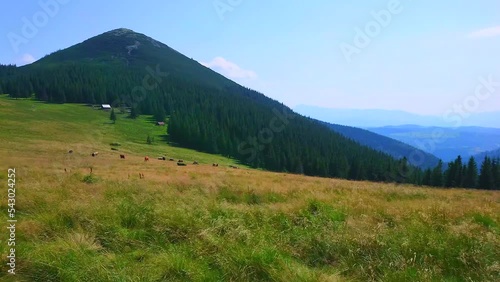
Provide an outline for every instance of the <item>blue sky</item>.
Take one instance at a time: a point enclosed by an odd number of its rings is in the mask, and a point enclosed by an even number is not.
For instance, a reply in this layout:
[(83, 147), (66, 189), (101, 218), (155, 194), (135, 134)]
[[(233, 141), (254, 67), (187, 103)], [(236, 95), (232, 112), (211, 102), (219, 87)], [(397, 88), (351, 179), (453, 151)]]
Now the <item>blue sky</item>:
[[(333, 108), (402, 110), (422, 114), (442, 115), (450, 111), (466, 111), (471, 112), (500, 111), (500, 0), (457, 1), (403, 0), (341, 1), (324, 0), (308, 1), (280, 0), (272, 1), (220, 0), (150, 1), (42, 0), (38, 1), (2, 1), (2, 24), (0, 28), (0, 63), (26, 64), (56, 50), (65, 48), (91, 37), (115, 28), (124, 27), (148, 35), (193, 58), (243, 85), (257, 90), (292, 107), (302, 104)], [(483, 86), (480, 77), (490, 81), (490, 87)], [(36, 30), (29, 30), (28, 25), (33, 25)]]

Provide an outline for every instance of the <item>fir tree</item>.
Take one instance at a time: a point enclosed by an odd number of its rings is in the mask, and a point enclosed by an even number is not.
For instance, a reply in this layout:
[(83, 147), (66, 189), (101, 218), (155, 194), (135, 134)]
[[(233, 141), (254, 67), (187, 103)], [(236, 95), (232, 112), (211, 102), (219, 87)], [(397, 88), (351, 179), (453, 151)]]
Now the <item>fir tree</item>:
[(130, 111), (130, 115), (129, 117), (133, 119), (135, 119), (139, 116), (137, 108), (134, 106), (132, 107), (131, 107)]
[(444, 182), (445, 187), (461, 187), (463, 183), (463, 169), (462, 160), (461, 156), (458, 156), (456, 160), (448, 164), (448, 168), (445, 172), (445, 184)]
[(440, 160), (439, 159), (438, 165), (434, 168), (432, 172), (431, 185), (437, 187), (442, 187), (443, 185), (443, 162)]
[(496, 190), (500, 190), (500, 159), (494, 159), (492, 162), (492, 172), (493, 184), (492, 189)]
[(116, 123), (116, 119), (117, 119), (115, 112), (114, 111), (114, 107), (111, 111), (110, 116), (110, 120), (114, 121), (112, 122), (115, 123)]
[(477, 164), (474, 158), (475, 157), (470, 157), (467, 166), (466, 165), (466, 170), (464, 182), (464, 187), (469, 188), (475, 188), (477, 187), (478, 175), (478, 171)]
[(423, 178), (422, 185), (427, 186), (431, 186), (432, 180), (432, 170), (430, 169), (426, 169), (428, 170), (425, 170)]
[(481, 166), (479, 178), (479, 182), (478, 184), (480, 189), (493, 189), (494, 187), (494, 183), (495, 181), (492, 168), (492, 162), (490, 158), (486, 156)]
[(166, 117), (165, 108), (164, 110), (163, 106), (159, 106), (159, 107), (154, 115), (155, 120), (158, 122), (165, 122)]

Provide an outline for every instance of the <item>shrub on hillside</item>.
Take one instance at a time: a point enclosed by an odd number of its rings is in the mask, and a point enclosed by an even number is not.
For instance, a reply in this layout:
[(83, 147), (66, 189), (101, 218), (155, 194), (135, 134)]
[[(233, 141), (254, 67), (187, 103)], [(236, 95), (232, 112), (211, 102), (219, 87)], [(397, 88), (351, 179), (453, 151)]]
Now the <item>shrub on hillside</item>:
[(93, 184), (98, 182), (99, 180), (97, 176), (96, 178), (96, 176), (92, 174), (88, 174), (83, 177), (82, 182), (89, 184)]

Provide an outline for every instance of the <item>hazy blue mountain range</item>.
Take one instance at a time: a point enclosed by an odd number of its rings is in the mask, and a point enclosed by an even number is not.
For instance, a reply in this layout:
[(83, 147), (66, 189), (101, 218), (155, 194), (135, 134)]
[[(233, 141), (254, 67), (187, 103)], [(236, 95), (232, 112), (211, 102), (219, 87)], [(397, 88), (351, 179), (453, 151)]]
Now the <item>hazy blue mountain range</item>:
[(330, 123), (339, 124), (364, 128), (372, 127), (395, 126), (413, 124), (423, 126), (453, 127), (460, 126), (475, 126), (500, 128), (500, 111), (495, 112), (475, 113), (471, 113), (469, 117), (460, 119), (461, 124), (456, 123), (459, 116), (455, 114), (451, 114), (446, 117), (441, 116), (421, 115), (410, 113), (402, 111), (370, 109), (366, 110), (356, 109), (335, 109), (304, 105), (300, 105), (293, 108), (297, 113)]
[(488, 151), (498, 150), (500, 147), (500, 128), (470, 127), (449, 128), (437, 127), (425, 127), (413, 125), (405, 125), (403, 126), (392, 126), (369, 128), (370, 131), (395, 139), (425, 151), (434, 155), (444, 161), (451, 161), (459, 155), (466, 158)]
[(371, 148), (388, 154), (398, 159), (406, 157), (412, 165), (414, 165), (424, 169), (435, 167), (438, 163), (439, 159), (433, 155), (424, 151), (402, 142), (376, 133), (366, 130), (354, 127), (325, 123), (331, 129), (357, 142), (362, 145), (367, 146)]
[(474, 156), (476, 160), (477, 163), (481, 163), (484, 159), (487, 156), (494, 159), (499, 158), (500, 158), (500, 149), (496, 149), (498, 150), (494, 150), (481, 153)]

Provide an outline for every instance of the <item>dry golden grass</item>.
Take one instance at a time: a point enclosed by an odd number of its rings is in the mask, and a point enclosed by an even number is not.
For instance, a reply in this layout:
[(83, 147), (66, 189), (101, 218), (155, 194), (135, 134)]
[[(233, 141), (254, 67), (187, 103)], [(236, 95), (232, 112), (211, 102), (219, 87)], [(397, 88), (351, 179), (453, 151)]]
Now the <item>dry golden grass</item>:
[[(95, 158), (78, 152), (71, 155), (60, 153), (54, 157), (55, 148), (42, 142), (38, 154), (20, 154), (14, 158), (6, 156), (2, 157), (17, 168), (18, 188), (17, 208), (21, 219), (18, 226), (19, 240), (24, 240), (34, 247), (49, 243), (55, 248), (53, 252), (79, 248), (108, 255), (113, 252), (103, 252), (94, 230), (87, 230), (86, 226), (101, 219), (112, 221), (117, 219), (117, 212), (105, 206), (118, 203), (130, 197), (141, 205), (147, 205), (158, 215), (165, 215), (173, 212), (181, 214), (196, 207), (210, 209), (216, 207), (230, 212), (245, 215), (260, 213), (264, 217), (277, 214), (298, 215), (312, 200), (327, 204), (346, 215), (345, 221), (341, 225), (343, 236), (331, 237), (332, 243), (341, 244), (346, 238), (359, 247), (370, 248), (395, 242), (385, 242), (381, 237), (394, 235), (394, 230), (416, 225), (426, 226), (421, 231), (444, 230), (451, 236), (460, 236), (473, 239), (490, 246), (500, 246), (498, 227), (500, 211), (500, 193), (491, 191), (476, 191), (457, 189), (447, 190), (319, 178), (246, 169), (233, 169), (226, 167), (213, 167), (209, 164), (191, 165), (180, 167), (174, 162), (152, 159), (146, 163), (141, 155), (127, 155), (127, 159), (122, 160), (114, 153), (104, 153)], [(371, 270), (343, 270), (338, 263), (333, 263), (330, 270), (314, 269), (300, 263), (300, 258), (296, 266), (281, 266), (280, 274), (271, 274), (284, 280), (291, 279), (301, 271), (312, 281), (335, 281), (347, 279), (380, 279), (384, 274)], [(255, 225), (243, 226), (239, 220), (208, 224), (203, 231), (207, 234), (219, 234), (218, 229), (231, 228), (231, 236), (241, 241), (250, 241), (260, 221), (256, 218)], [(387, 263), (396, 265), (395, 269), (407, 269), (415, 265), (411, 258)], [(488, 271), (483, 278), (498, 274), (498, 262), (493, 262), (480, 271)], [(88, 174), (90, 166), (99, 181), (93, 184), (82, 183), (81, 179)], [(477, 215), (488, 218), (494, 222), (494, 226), (486, 227), (473, 218)], [(300, 257), (300, 251), (286, 243), (283, 249), (293, 257)], [(411, 248), (412, 243), (403, 237), (392, 239), (403, 248)], [(416, 277), (424, 280), (439, 277), (439, 270), (434, 269), (428, 277), (421, 273)], [(62, 215), (68, 215), (72, 223), (67, 227), (60, 227)], [(259, 197), (257, 203), (251, 204), (244, 197), (253, 193)], [(227, 198), (220, 198), (222, 186), (232, 194)], [(466, 264), (469, 255), (464, 252), (463, 259)], [(145, 175), (145, 179), (139, 179), (139, 171)], [(109, 215), (98, 215), (102, 211), (108, 211)], [(415, 254), (424, 256), (422, 264), (427, 258), (427, 254)], [(6, 210), (4, 194), (2, 209)], [(341, 279), (343, 271), (348, 275)], [(24, 254), (31, 255), (28, 249)], [(322, 236), (332, 235), (327, 232)]]
[[(372, 280), (395, 281), (494, 281), (499, 277), (500, 237), (500, 193), (492, 191), (422, 188), (405, 185), (359, 182), (262, 171), (245, 168), (231, 169), (232, 160), (159, 144), (153, 147), (121, 139), (118, 128), (95, 142), (88, 142), (94, 134), (90, 128), (79, 128), (77, 136), (68, 131), (48, 130), (52, 125), (39, 123), (36, 130), (27, 124), (20, 136), (33, 135), (30, 139), (0, 135), (0, 181), (6, 182), (7, 167), (16, 167), (17, 189), (16, 207), (17, 211), (18, 281), (250, 281), (267, 280), (282, 281), (365, 281)], [(156, 160), (160, 152), (186, 160), (188, 166), (180, 167), (174, 162)], [(64, 127), (75, 128), (102, 123), (103, 116), (99, 122), (66, 120)], [(1, 218), (7, 219), (7, 196), (5, 192), (1, 196)], [(0, 107), (15, 107), (17, 102), (0, 98)], [(109, 150), (109, 142), (123, 143), (119, 152)], [(7, 243), (2, 239), (0, 246), (2, 257), (7, 255)], [(7, 132), (14, 132), (15, 122), (3, 126)], [(51, 106), (44, 105), (36, 114), (45, 113), (44, 109), (52, 111)], [(0, 278), (7, 279), (5, 263)], [(29, 107), (30, 101), (20, 101), (22, 107)], [(101, 152), (96, 158), (89, 155), (94, 151)], [(220, 162), (220, 167), (212, 167), (211, 162)], [(126, 160), (120, 159), (118, 155), (125, 152)], [(148, 162), (143, 161), (146, 154), (151, 158)], [(190, 165), (196, 159), (201, 165)], [(139, 173), (144, 173), (145, 179), (139, 179)], [(8, 237), (4, 229), (2, 238)]]

